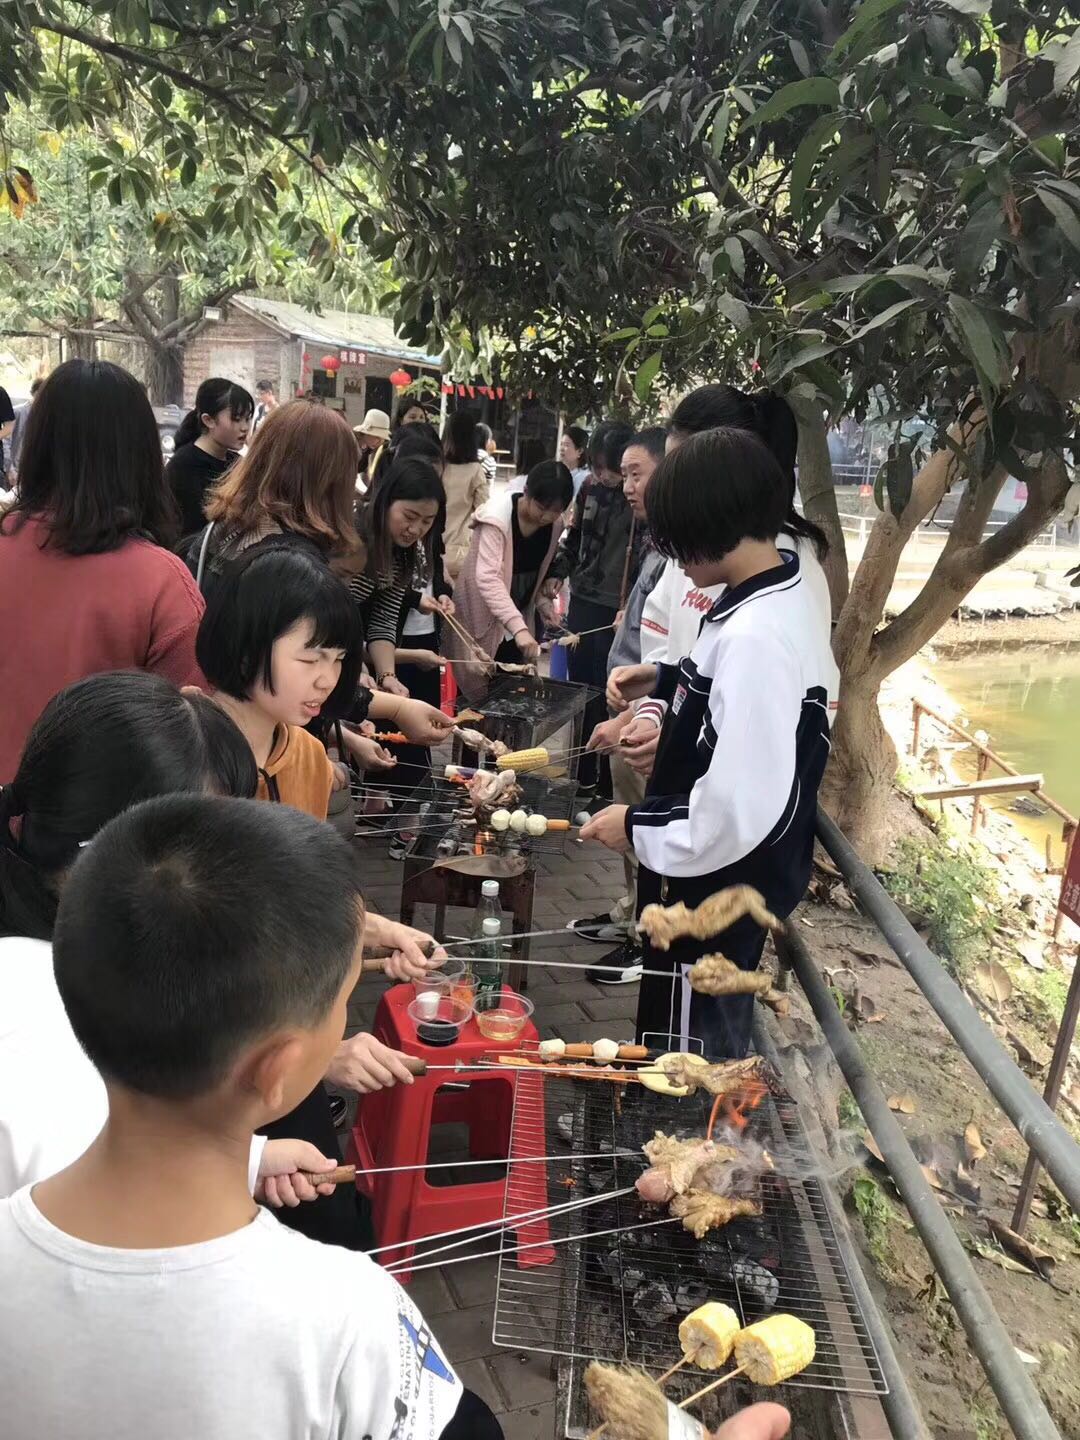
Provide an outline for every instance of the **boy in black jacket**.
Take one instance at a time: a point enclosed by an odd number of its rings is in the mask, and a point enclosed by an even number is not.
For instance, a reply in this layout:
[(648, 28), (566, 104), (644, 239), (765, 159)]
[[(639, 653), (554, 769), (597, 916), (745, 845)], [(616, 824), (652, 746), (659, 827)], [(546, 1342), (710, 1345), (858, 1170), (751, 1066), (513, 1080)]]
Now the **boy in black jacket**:
[[(719, 429), (694, 437), (662, 462), (651, 482), (646, 503), (654, 545), (680, 563), (697, 586), (727, 586), (708, 614), (694, 650), (677, 667), (645, 665), (624, 669), (617, 687), (625, 703), (649, 695), (663, 726), (647, 796), (641, 805), (608, 807), (581, 832), (617, 850), (633, 847), (639, 860), (638, 913), (649, 903), (696, 905), (716, 891), (735, 884), (753, 885), (777, 915), (788, 915), (804, 894), (811, 864), (817, 791), (829, 751), (829, 704), (836, 677), (827, 624), (801, 581), (798, 555), (776, 545), (789, 505), (789, 487), (767, 447), (743, 430)], [(691, 991), (685, 973), (700, 956), (719, 951), (746, 970), (758, 967), (766, 934), (746, 917), (719, 935), (678, 942), (666, 953), (645, 944), (644, 969), (670, 971), (672, 979), (645, 977), (639, 1000), (637, 1033), (674, 1047), (696, 1038), (711, 1056), (742, 1056), (749, 1045), (752, 997), (707, 997)]]

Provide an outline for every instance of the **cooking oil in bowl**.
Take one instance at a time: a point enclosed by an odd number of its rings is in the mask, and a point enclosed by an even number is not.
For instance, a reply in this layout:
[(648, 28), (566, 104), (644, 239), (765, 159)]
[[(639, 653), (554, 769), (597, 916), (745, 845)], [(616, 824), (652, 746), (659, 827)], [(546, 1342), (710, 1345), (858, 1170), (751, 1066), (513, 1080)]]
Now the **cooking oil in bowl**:
[(477, 1025), (483, 1035), (487, 1038), (500, 1041), (515, 1039), (523, 1027), (526, 1017), (522, 1014), (502, 1009), (495, 1009), (480, 1013), (476, 1017)]
[(533, 1011), (533, 1002), (504, 987), (497, 990), (477, 993), (474, 1003), (475, 1019), (478, 1028), (484, 1037), (499, 1042), (516, 1041)]

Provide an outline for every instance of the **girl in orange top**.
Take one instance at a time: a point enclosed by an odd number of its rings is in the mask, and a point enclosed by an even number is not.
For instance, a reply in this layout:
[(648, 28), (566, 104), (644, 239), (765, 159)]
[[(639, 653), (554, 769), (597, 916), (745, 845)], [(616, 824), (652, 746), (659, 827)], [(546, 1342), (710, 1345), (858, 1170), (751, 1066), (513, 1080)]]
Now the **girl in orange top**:
[(258, 797), (292, 805), (319, 819), (326, 819), (330, 793), (340, 781), (321, 743), (304, 727), (318, 718), (339, 719), (350, 709), (356, 692), (362, 657), (362, 630), (359, 615), (342, 581), (331, 573), (321, 558), (283, 537), (260, 541), (231, 563), (212, 590), (196, 642), (196, 654), (219, 702), (251, 743), (259, 773)]

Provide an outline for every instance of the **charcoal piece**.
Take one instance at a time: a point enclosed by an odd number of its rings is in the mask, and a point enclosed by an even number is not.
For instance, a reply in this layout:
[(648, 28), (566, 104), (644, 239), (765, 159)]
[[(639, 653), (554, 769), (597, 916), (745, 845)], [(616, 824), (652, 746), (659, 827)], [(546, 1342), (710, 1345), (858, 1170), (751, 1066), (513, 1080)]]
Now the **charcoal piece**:
[(598, 1258), (600, 1267), (611, 1283), (616, 1287), (620, 1287), (622, 1283), (622, 1267), (618, 1252), (615, 1248), (601, 1252)]
[(587, 1176), (589, 1186), (595, 1193), (601, 1193), (610, 1189), (612, 1177), (610, 1169), (590, 1170)]
[(639, 1292), (644, 1285), (646, 1272), (632, 1265), (628, 1265), (623, 1267), (622, 1276), (622, 1289), (629, 1293)]
[(710, 1276), (727, 1279), (732, 1278), (732, 1255), (725, 1241), (707, 1238), (698, 1245), (697, 1258), (700, 1265)]
[(776, 1248), (775, 1237), (762, 1220), (743, 1218), (732, 1222), (724, 1228), (725, 1242), (734, 1254), (746, 1256), (751, 1259), (761, 1261), (775, 1254)]
[(632, 1303), (636, 1314), (646, 1325), (656, 1326), (671, 1318), (678, 1312), (668, 1285), (662, 1281), (652, 1281), (637, 1290)]
[(762, 1310), (769, 1311), (773, 1309), (778, 1299), (780, 1286), (777, 1277), (763, 1266), (745, 1256), (741, 1256), (736, 1259), (732, 1268), (732, 1276), (745, 1296), (753, 1299)]
[(709, 1300), (710, 1292), (708, 1287), (703, 1282), (695, 1280), (685, 1280), (678, 1285), (675, 1296), (675, 1303), (679, 1312), (689, 1312), (698, 1308)]

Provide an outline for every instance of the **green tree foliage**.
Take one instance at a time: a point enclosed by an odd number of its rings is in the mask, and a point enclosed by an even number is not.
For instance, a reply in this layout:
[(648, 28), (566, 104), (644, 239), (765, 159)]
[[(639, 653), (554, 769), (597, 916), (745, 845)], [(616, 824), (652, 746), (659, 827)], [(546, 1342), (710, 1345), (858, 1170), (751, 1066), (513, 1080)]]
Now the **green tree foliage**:
[[(833, 752), (840, 815), (872, 854), (881, 849), (881, 800), (891, 759), (875, 706), (880, 681), (932, 635), (981, 575), (1010, 557), (1060, 508), (1068, 486), (1080, 387), (1076, 311), (1080, 224), (1080, 11), (1075, 0), (1029, 8), (1015, 0), (615, 0), (339, 0), (314, 8), (285, 0), (246, 0), (225, 8), (204, 0), (38, 0), (36, 7), (15, 0), (0, 7), (0, 95), (40, 98), (61, 130), (84, 121), (86, 104), (126, 120), (137, 110), (188, 184), (212, 157), (287, 154), (299, 196), (334, 194), (347, 212), (338, 239), (362, 244), (398, 278), (386, 302), (409, 340), (447, 346), (476, 369), (498, 364), (503, 379), (546, 391), (571, 411), (653, 404), (658, 393), (702, 378), (757, 379), (789, 393), (803, 428), (807, 506), (839, 536), (822, 430), (828, 417), (874, 413), (897, 424), (896, 443), (878, 488), (881, 512), (844, 608), (845, 566), (833, 572), (843, 693)], [(880, 620), (902, 550), (915, 527), (954, 485), (962, 491), (956, 519), (933, 575), (905, 611), (885, 627)], [(111, 156), (102, 179), (149, 210), (159, 204), (135, 155)], [(1028, 481), (1028, 504), (988, 540), (984, 527), (1007, 472)], [(243, 175), (220, 211), (222, 228), (246, 224)]]

